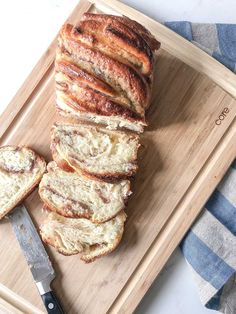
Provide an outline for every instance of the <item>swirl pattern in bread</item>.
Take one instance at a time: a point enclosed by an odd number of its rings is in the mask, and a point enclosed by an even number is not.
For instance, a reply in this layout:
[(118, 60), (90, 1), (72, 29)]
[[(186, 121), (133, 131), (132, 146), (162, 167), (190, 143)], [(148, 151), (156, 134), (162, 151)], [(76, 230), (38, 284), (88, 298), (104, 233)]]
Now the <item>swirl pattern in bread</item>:
[(113, 131), (99, 126), (82, 124), (56, 123), (52, 129), (52, 142), (51, 146), (54, 160), (58, 163), (58, 165), (66, 170), (70, 170), (71, 168), (78, 172), (95, 179), (108, 181), (114, 181), (127, 178), (132, 176), (136, 173), (137, 167), (137, 155), (139, 144), (139, 138), (137, 135), (121, 131)]
[(123, 180), (116, 183), (109, 183), (91, 179), (80, 175), (75, 172), (68, 172), (64, 171), (57, 166), (55, 162), (50, 162), (47, 167), (48, 172), (43, 177), (40, 183), (39, 190), (40, 197), (50, 210), (54, 211), (63, 216), (75, 218), (86, 218), (96, 223), (102, 223), (109, 220), (118, 214), (123, 209), (128, 198), (131, 193), (130, 188), (130, 182), (127, 180)]

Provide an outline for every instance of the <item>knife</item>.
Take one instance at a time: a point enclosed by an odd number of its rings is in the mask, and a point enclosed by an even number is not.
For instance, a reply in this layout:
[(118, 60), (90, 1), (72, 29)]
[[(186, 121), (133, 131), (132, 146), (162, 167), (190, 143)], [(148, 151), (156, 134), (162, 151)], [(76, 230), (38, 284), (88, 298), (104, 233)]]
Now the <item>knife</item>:
[(16, 236), (27, 262), (46, 309), (49, 314), (64, 314), (64, 313), (50, 286), (52, 281), (55, 277), (55, 273), (46, 251), (44, 247), (37, 231), (25, 206), (22, 204), (18, 206), (8, 215), (13, 227)]

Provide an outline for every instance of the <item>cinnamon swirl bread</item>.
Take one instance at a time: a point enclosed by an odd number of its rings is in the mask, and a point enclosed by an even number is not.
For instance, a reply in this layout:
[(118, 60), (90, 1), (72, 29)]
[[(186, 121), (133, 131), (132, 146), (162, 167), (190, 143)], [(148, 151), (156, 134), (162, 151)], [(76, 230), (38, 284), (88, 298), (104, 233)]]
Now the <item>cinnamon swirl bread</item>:
[(55, 162), (50, 162), (47, 167), (48, 172), (42, 178), (39, 188), (40, 197), (50, 210), (54, 211), (63, 216), (75, 218), (87, 218), (96, 223), (101, 223), (111, 219), (121, 211), (125, 206), (126, 201), (130, 194), (130, 182), (126, 180), (119, 181), (118, 183), (111, 183), (101, 182), (82, 176), (75, 172), (68, 172), (64, 171), (57, 166)]
[(95, 224), (88, 219), (78, 218), (67, 218), (59, 215), (53, 212), (49, 213), (48, 217), (41, 226), (40, 230), (41, 236), (44, 242), (52, 246), (60, 253), (66, 255), (71, 255), (80, 254), (80, 258), (87, 263), (93, 261), (97, 258), (106, 255), (115, 249), (120, 242), (124, 229), (124, 223), (126, 219), (126, 215), (122, 210), (117, 216), (110, 220), (101, 224)]
[(31, 149), (24, 147), (4, 146), (0, 148), (0, 219), (2, 218), (27, 196), (39, 182), (44, 173), (46, 169), (46, 164), (43, 158), (39, 156), (33, 151)]
[(56, 123), (52, 129), (51, 145), (53, 158), (60, 167), (68, 171), (73, 169), (82, 174), (99, 180), (109, 181), (108, 182), (127, 178), (133, 176), (137, 169), (137, 153), (139, 145), (139, 137), (138, 135), (120, 131), (114, 131), (98, 126), (82, 124), (74, 124)]
[(149, 105), (152, 80), (154, 52), (160, 45), (150, 33), (138, 23), (127, 18), (108, 15), (85, 13), (78, 25), (65, 24), (62, 28), (59, 35), (55, 66), (55, 70), (57, 105), (62, 114), (75, 118), (104, 124), (110, 128), (125, 128), (142, 133), (145, 124), (145, 110)]

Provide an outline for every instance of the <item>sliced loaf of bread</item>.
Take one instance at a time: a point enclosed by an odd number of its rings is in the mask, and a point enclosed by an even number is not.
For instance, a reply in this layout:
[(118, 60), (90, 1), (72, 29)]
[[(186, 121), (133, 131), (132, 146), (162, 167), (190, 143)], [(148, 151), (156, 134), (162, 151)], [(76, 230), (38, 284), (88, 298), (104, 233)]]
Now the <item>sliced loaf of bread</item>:
[(126, 215), (122, 210), (116, 217), (102, 224), (95, 224), (88, 219), (80, 218), (67, 218), (53, 212), (49, 213), (48, 217), (41, 226), (40, 230), (41, 236), (44, 242), (54, 247), (60, 253), (64, 255), (70, 255), (81, 254), (81, 259), (86, 262), (91, 262), (101, 256), (106, 255), (115, 249), (121, 240), (124, 229), (124, 223), (126, 219)]
[(59, 166), (66, 170), (74, 169), (78, 172), (90, 177), (106, 181), (113, 181), (127, 178), (133, 176), (137, 170), (137, 155), (139, 144), (139, 137), (138, 135), (120, 131), (113, 131), (99, 126), (80, 124), (74, 124), (56, 123), (52, 129), (52, 142), (51, 146), (53, 158)]
[(46, 164), (43, 158), (38, 155), (30, 149), (25, 147), (5, 146), (0, 147), (0, 219), (2, 218), (9, 212), (27, 196), (39, 182), (44, 173), (46, 169)]
[(91, 179), (74, 172), (67, 172), (58, 167), (55, 162), (50, 162), (47, 167), (48, 172), (43, 176), (39, 188), (40, 197), (50, 210), (58, 213), (63, 216), (75, 218), (89, 218), (92, 222), (101, 223), (111, 219), (123, 209), (128, 198), (131, 193), (130, 188), (130, 182), (127, 180), (123, 180), (116, 183), (109, 183)]

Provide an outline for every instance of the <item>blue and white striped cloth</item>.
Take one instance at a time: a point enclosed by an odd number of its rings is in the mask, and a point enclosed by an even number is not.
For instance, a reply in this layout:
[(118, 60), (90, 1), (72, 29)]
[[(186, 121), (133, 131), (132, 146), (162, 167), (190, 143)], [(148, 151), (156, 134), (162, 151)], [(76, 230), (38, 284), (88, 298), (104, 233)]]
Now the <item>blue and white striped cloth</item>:
[[(206, 204), (204, 209), (200, 217), (187, 234), (183, 240), (180, 246), (187, 261), (191, 266), (199, 289), (200, 298), (203, 304), (208, 308), (220, 311), (227, 314), (236, 314), (236, 159), (217, 188)], [(168, 22), (164, 24), (181, 35), (211, 55), (231, 70), (236, 73), (236, 25), (228, 24), (202, 24), (186, 22)]]

